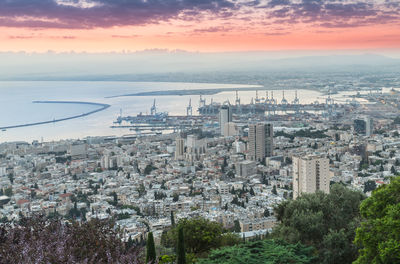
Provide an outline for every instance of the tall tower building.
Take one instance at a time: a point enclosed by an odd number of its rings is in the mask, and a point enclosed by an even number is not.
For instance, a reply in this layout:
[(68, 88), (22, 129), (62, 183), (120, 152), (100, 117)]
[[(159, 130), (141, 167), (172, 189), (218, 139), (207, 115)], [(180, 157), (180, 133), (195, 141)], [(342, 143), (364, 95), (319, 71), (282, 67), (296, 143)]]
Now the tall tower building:
[(196, 135), (188, 135), (187, 138), (186, 142), (186, 146), (185, 159), (190, 162), (194, 162), (193, 161), (202, 159), (202, 156), (204, 156), (206, 152), (207, 144), (206, 138), (200, 138)]
[(249, 124), (249, 135), (248, 133), (249, 142), (248, 155), (250, 160), (263, 161), (267, 157), (273, 156), (273, 125), (268, 123), (260, 123), (256, 124)]
[(175, 158), (176, 160), (181, 159), (183, 159), (184, 155), (184, 139), (180, 137), (177, 137), (176, 139), (176, 143)]
[(361, 135), (370, 136), (373, 134), (373, 121), (371, 117), (365, 116), (365, 117), (357, 119), (354, 120), (354, 130), (357, 134)]
[(329, 163), (329, 159), (320, 156), (312, 155), (307, 155), (305, 156), (301, 156), (293, 157), (293, 198), (295, 199), (303, 193), (314, 193), (317, 191), (322, 191), (329, 194), (330, 188)]
[(232, 110), (230, 106), (228, 105), (224, 105), (222, 106), (221, 106), (219, 114), (220, 134), (223, 135), (224, 135), (224, 130), (226, 122), (227, 123), (232, 122)]
[(367, 136), (371, 136), (373, 133), (373, 121), (371, 117), (367, 116), (364, 118), (366, 126), (365, 135)]

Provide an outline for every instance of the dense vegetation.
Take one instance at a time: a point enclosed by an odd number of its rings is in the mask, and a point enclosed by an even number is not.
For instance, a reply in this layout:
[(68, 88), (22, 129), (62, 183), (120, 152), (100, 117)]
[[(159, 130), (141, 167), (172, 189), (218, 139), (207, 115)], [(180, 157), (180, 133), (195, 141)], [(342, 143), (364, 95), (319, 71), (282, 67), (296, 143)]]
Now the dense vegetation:
[(249, 264), (273, 264), (288, 263), (305, 264), (312, 263), (313, 257), (313, 249), (310, 247), (306, 247), (300, 244), (289, 244), (283, 241), (267, 240), (261, 240), (259, 241), (251, 242), (230, 247), (226, 247), (219, 249), (213, 250), (207, 258), (199, 261), (198, 264), (240, 264), (244, 263)]
[(136, 264), (143, 263), (143, 257), (138, 250), (132, 247), (128, 247), (120, 238), (121, 233), (115, 227), (113, 222), (107, 221), (94, 220), (81, 224), (74, 222), (69, 224), (61, 220), (57, 219), (47, 220), (41, 217), (34, 217), (36, 218), (24, 219), (16, 226), (12, 226), (8, 224), (0, 226), (0, 263), (128, 263)]
[(296, 137), (304, 137), (316, 139), (317, 138), (324, 138), (329, 137), (329, 136), (325, 134), (326, 130), (320, 130), (303, 129), (289, 133), (284, 132), (286, 131), (278, 131), (274, 133), (274, 136), (278, 137), (281, 136), (289, 138), (292, 140)]
[(182, 230), (184, 239), (184, 245), (187, 253), (197, 256), (204, 256), (212, 249), (218, 248), (224, 246), (229, 246), (237, 244), (241, 241), (240, 237), (223, 229), (221, 224), (198, 217), (200, 218), (186, 219), (180, 220), (175, 227), (164, 233), (161, 240), (162, 245), (168, 248), (176, 247), (178, 243), (179, 230)]
[(387, 264), (400, 262), (400, 176), (392, 180), (391, 184), (382, 186), (375, 190), (372, 196), (364, 201), (361, 205), (360, 209), (363, 220), (360, 227), (356, 231), (355, 243), (360, 247), (359, 254), (356, 264), (373, 263), (378, 263)]
[(274, 230), (274, 236), (283, 239), (289, 243), (301, 243), (305, 245), (314, 247), (318, 258), (318, 263), (350, 263), (357, 258), (357, 249), (353, 242), (355, 235), (355, 231), (360, 223), (360, 214), (359, 207), (361, 202), (365, 197), (361, 192), (353, 191), (341, 185), (332, 185), (330, 194), (319, 192), (312, 194), (304, 194), (296, 200), (289, 200), (282, 203), (276, 207), (275, 212), (279, 224)]
[(361, 264), (378, 263), (387, 264), (400, 262), (400, 177), (393, 179), (391, 184), (382, 186), (372, 192), (372, 196), (368, 199), (360, 192), (351, 190), (341, 185), (332, 185), (330, 195), (319, 192), (312, 194), (304, 194), (296, 200), (288, 200), (278, 205), (275, 209), (278, 224), (268, 239), (245, 242), (237, 235), (222, 228), (221, 224), (201, 218), (181, 219), (177, 224), (172, 213), (173, 225), (168, 231), (163, 233), (161, 241), (162, 247), (156, 250), (152, 233), (148, 234), (146, 255), (136, 248), (133, 243), (120, 241), (122, 234), (112, 221), (92, 220), (82, 223), (61, 220), (57, 217), (50, 219), (42, 217), (24, 218), (18, 223), (0, 225), (0, 263), (141, 263), (165, 263), (235, 264), (244, 263), (250, 264), (299, 263), (350, 263)]

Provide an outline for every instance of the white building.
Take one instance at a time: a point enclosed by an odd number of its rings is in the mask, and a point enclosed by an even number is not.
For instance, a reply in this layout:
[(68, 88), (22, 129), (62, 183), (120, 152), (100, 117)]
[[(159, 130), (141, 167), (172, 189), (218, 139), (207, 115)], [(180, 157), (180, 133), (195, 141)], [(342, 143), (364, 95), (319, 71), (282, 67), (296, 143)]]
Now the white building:
[(184, 155), (184, 139), (180, 137), (178, 137), (177, 139), (176, 137), (176, 141), (175, 158), (177, 160), (182, 159)]
[(187, 147), (185, 155), (186, 160), (192, 162), (196, 160), (200, 160), (201, 157), (206, 153), (207, 143), (206, 138), (203, 138), (199, 139), (197, 135), (188, 135), (186, 145)]
[(273, 154), (273, 125), (269, 123), (260, 123), (258, 124), (250, 124), (249, 127), (248, 139), (249, 141), (248, 155), (250, 160), (263, 161), (267, 157), (271, 157)]
[(295, 199), (303, 193), (314, 193), (317, 191), (322, 191), (329, 194), (330, 177), (329, 166), (329, 159), (320, 156), (312, 155), (308, 155), (304, 156), (293, 156), (293, 198)]
[(220, 131), (221, 135), (223, 135), (225, 136), (224, 132), (225, 128), (225, 124), (231, 122), (232, 122), (232, 110), (230, 106), (228, 105), (223, 105), (220, 109), (219, 115)]
[(236, 140), (238, 141), (235, 141), (233, 144), (234, 149), (235, 147), (235, 152), (238, 153), (244, 153), (246, 150), (246, 144), (244, 142), (240, 141)]
[(230, 191), (229, 185), (225, 184), (227, 183), (221, 182), (217, 184), (218, 189), (219, 193), (219, 194), (224, 195), (230, 194), (229, 193), (229, 189)]
[(0, 177), (1, 177), (5, 175), (6, 175), (6, 169), (8, 168), (4, 167), (0, 167)]

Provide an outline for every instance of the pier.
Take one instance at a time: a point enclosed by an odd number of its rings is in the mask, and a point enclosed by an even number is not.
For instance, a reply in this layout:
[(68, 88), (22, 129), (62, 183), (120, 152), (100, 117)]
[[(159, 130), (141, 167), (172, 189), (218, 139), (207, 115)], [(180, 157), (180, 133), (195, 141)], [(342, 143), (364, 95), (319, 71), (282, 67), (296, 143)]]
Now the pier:
[(200, 115), (209, 116), (217, 116), (222, 105), (229, 105), (233, 114), (239, 115), (274, 115), (277, 113), (285, 113), (290, 112), (294, 113), (317, 112), (324, 112), (331, 113), (336, 110), (345, 108), (345, 104), (338, 104), (329, 96), (326, 98), (324, 104), (317, 101), (309, 104), (301, 104), (296, 92), (294, 100), (290, 103), (285, 97), (284, 90), (283, 92), (281, 102), (274, 98), (273, 91), (271, 91), (271, 97), (268, 96), (268, 92), (266, 90), (266, 97), (258, 98), (258, 94), (257, 90), (255, 99), (252, 98), (250, 104), (240, 104), (241, 101), (238, 95), (238, 91), (236, 91), (236, 97), (235, 104), (231, 104), (227, 101), (221, 104), (213, 101), (212, 98), (210, 103), (206, 105), (206, 101), (200, 94), (199, 106), (198, 111)]

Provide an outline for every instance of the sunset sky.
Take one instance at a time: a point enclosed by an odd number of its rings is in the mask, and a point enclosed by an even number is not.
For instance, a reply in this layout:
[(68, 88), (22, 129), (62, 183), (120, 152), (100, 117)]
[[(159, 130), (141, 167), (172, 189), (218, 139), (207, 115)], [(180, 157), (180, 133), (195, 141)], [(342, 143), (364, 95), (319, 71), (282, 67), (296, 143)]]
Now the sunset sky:
[(50, 50), (58, 52), (69, 51), (84, 52), (134, 51), (148, 49), (176, 49), (205, 52), (271, 50), (370, 50), (379, 49), (396, 50), (400, 49), (400, 0), (257, 0), (253, 1), (235, 0), (0, 0), (0, 51), (44, 52)]

